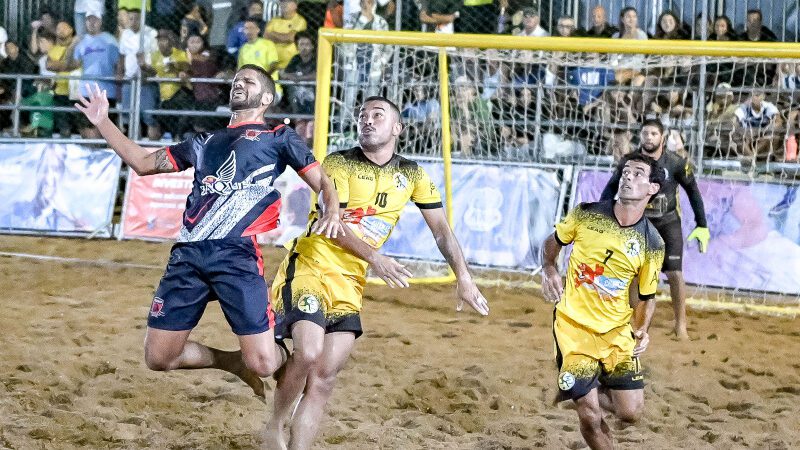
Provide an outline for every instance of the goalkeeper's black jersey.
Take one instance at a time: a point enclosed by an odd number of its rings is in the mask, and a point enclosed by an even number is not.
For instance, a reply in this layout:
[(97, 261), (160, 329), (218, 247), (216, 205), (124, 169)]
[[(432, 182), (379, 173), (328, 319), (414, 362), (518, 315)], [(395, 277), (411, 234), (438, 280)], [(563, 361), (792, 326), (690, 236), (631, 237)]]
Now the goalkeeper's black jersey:
[[(661, 188), (659, 192), (648, 205), (645, 214), (656, 226), (670, 221), (679, 219), (679, 207), (678, 186), (682, 186), (688, 196), (695, 218), (696, 223), (698, 227), (707, 227), (703, 202), (690, 162), (673, 152), (664, 150), (658, 161), (659, 165), (664, 169), (666, 178), (665, 184)], [(616, 196), (622, 173), (622, 167), (618, 165), (611, 178), (601, 194), (601, 201), (612, 199)]]

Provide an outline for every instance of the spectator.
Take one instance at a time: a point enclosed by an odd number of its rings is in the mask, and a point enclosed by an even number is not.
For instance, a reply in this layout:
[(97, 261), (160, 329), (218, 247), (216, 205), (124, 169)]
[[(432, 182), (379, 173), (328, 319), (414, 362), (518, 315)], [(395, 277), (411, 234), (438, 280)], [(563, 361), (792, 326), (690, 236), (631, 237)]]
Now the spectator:
[[(164, 78), (178, 78), (181, 72), (186, 72), (189, 68), (189, 63), (186, 52), (175, 47), (177, 39), (172, 31), (165, 29), (160, 29), (157, 35), (157, 43), (158, 51), (152, 53), (150, 64), (141, 64), (140, 68), (144, 76)], [(182, 83), (167, 81), (159, 82), (160, 105), (162, 109), (175, 110), (187, 108), (192, 102), (192, 96), (182, 89)], [(170, 131), (173, 139), (180, 139), (184, 130), (181, 127), (182, 121), (173, 119), (169, 116), (161, 116), (156, 120), (157, 124), (148, 128), (148, 138), (152, 140), (158, 140), (162, 137), (161, 132), (164, 127)]]
[[(278, 79), (278, 55), (277, 50), (273, 42), (260, 37), (261, 21), (249, 17), (245, 22), (245, 34), (248, 41), (240, 49), (238, 56), (237, 68), (247, 64), (253, 64), (263, 68), (276, 80)], [(280, 84), (276, 84), (276, 97), (273, 104), (277, 104), (283, 94), (282, 88)]]
[(121, 41), (122, 34), (124, 30), (130, 28), (129, 10), (125, 8), (120, 8), (117, 12), (117, 25), (115, 35), (115, 37), (118, 42)]
[[(20, 48), (15, 41), (8, 40), (3, 47), (4, 53), (7, 55), (5, 59), (0, 60), (0, 73), (7, 74), (37, 74), (37, 65), (25, 53), (20, 51)], [(10, 94), (12, 98), (16, 88), (16, 82), (12, 79), (2, 79), (0, 83), (6, 94)], [(32, 94), (34, 90), (33, 84), (31, 80), (24, 80), (22, 86), (22, 92), (21, 96), (25, 97)]]
[(744, 31), (741, 36), (741, 40), (750, 41), (774, 42), (778, 41), (777, 36), (767, 27), (763, 25), (763, 16), (760, 9), (752, 9), (747, 11), (746, 22)]
[(608, 23), (606, 10), (602, 5), (597, 5), (592, 10), (592, 26), (588, 28), (584, 31), (584, 36), (588, 37), (605, 38), (609, 38), (619, 31), (618, 29), (612, 25)]
[(0, 60), (1, 60), (7, 57), (6, 48), (5, 49), (5, 44), (8, 40), (8, 35), (6, 30), (1, 25), (0, 28)]
[(492, 0), (464, 0), (459, 12), (460, 16), (458, 23), (458, 32), (466, 33), (485, 34), (495, 34), (498, 22), (498, 12)]
[(429, 97), (428, 88), (417, 83), (412, 83), (412, 89), (413, 99), (405, 103), (401, 112), (401, 117), (409, 124), (415, 123), (434, 122), (440, 117), (440, 105), (437, 99)]
[(706, 26), (705, 35), (702, 28), (703, 26), (703, 22), (702, 13), (697, 14), (695, 21), (692, 38), (696, 40), (706, 40), (713, 31), (713, 25), (710, 18), (706, 21)]
[(572, 37), (575, 35), (576, 29), (575, 21), (572, 17), (568, 16), (563, 16), (558, 19), (557, 24), (557, 32), (559, 37)]
[[(198, 35), (191, 35), (187, 41), (187, 58), (190, 65), (187, 71), (180, 72), (178, 76), (188, 83), (188, 77), (199, 78), (214, 78), (220, 75), (220, 67), (214, 54), (208, 50), (205, 39)], [(219, 106), (222, 98), (222, 90), (219, 84), (200, 82), (193, 82), (192, 87), (194, 101), (191, 109), (205, 111), (213, 111)], [(182, 129), (188, 129), (191, 121), (191, 127), (196, 132), (202, 132), (218, 128), (218, 119), (200, 116), (184, 116)]]
[(275, 45), (278, 56), (278, 68), (282, 69), (286, 67), (291, 59), (299, 52), (295, 43), (295, 34), (306, 30), (307, 26), (306, 20), (297, 11), (297, 5), (296, 0), (280, 0), (280, 16), (272, 18), (267, 25), (264, 37), (272, 41)]
[(454, 24), (456, 19), (460, 16), (459, 9), (461, 5), (459, 0), (424, 0), (421, 5), (419, 18), (422, 25), (422, 31), (428, 31), (431, 29), (437, 33), (446, 33), (450, 34), (454, 33)]
[(522, 23), (523, 27), (521, 29), (517, 29), (512, 33), (517, 36), (540, 37), (545, 37), (550, 36), (550, 33), (540, 26), (540, 16), (536, 9), (529, 7), (522, 9), (523, 16)]
[[(118, 9), (124, 8), (130, 11), (133, 10), (140, 11), (142, 0), (117, 0)], [(151, 0), (146, 0), (146, 12), (150, 13), (151, 9)]]
[[(148, 23), (158, 29), (166, 29), (179, 34), (182, 20), (197, 6), (196, 0), (155, 0), (152, 14), (148, 14)], [(214, 3), (213, 1), (200, 0), (207, 5)], [(135, 7), (140, 8), (140, 3)]]
[[(238, 51), (247, 41), (244, 31), (245, 20), (249, 18), (255, 18), (260, 21), (263, 16), (263, 2), (260, 0), (252, 0), (248, 5), (241, 20), (234, 25), (229, 31), (226, 42), (226, 47), (229, 54), (236, 56), (238, 56)], [(265, 30), (261, 30), (262, 34)]]
[(53, 35), (56, 35), (56, 26), (57, 22), (54, 14), (46, 7), (40, 10), (39, 19), (32, 21), (31, 24), (30, 50), (31, 55), (36, 55), (40, 53), (47, 53), (40, 50), (38, 44), (38, 36), (41, 31), (45, 30)]
[[(119, 50), (121, 57), (117, 64), (117, 78), (126, 80), (122, 83), (121, 98), (122, 109), (130, 110), (131, 106), (131, 80), (141, 76), (140, 64), (150, 64), (153, 51), (157, 51), (156, 31), (147, 25), (141, 30), (141, 12), (137, 9), (128, 10), (129, 27), (122, 32), (119, 44)], [(152, 114), (144, 113), (145, 110), (151, 110), (156, 107), (157, 97), (157, 84), (143, 81), (139, 99), (141, 120), (148, 128), (158, 126)], [(144, 44), (140, 48), (140, 39)], [(123, 123), (127, 118), (123, 117)]]
[(453, 83), (455, 93), (453, 102), (454, 106), (452, 110), (453, 116), (453, 136), (457, 136), (456, 141), (457, 147), (465, 157), (472, 156), (475, 152), (484, 153), (489, 151), (494, 140), (494, 125), (492, 121), (492, 113), (490, 103), (479, 96), (474, 86), (474, 82), (469, 80), (466, 76), (459, 76)]
[(323, 27), (328, 28), (343, 28), (343, 0), (329, 0), (326, 9), (325, 17)]
[(86, 32), (86, 23), (88, 15), (94, 15), (102, 20), (102, 18), (105, 8), (105, 2), (102, 0), (76, 0), (74, 6), (74, 21), (76, 34), (80, 39)]
[[(40, 111), (32, 110), (30, 116), (30, 123), (26, 126), (20, 129), (21, 135), (29, 137), (51, 137), (54, 125), (53, 111), (45, 110)], [(54, 93), (52, 89), (52, 81), (44, 79), (39, 79), (34, 81), (36, 92), (22, 99), (21, 104), (24, 106), (37, 106), (52, 107), (54, 104)]]
[[(357, 104), (356, 96), (359, 91), (366, 97), (379, 94), (384, 71), (393, 54), (390, 46), (379, 44), (352, 44), (342, 47), (343, 65), (345, 69), (345, 82), (346, 86), (344, 94), (345, 104), (350, 105)], [(361, 10), (357, 13), (345, 18), (345, 29), (363, 29), (384, 31), (388, 29), (388, 24), (385, 19), (375, 14), (375, 0), (361, 0)]]
[(781, 145), (783, 135), (776, 135), (775, 130), (781, 125), (778, 108), (772, 103), (764, 100), (764, 92), (754, 91), (751, 95), (749, 100), (741, 104), (736, 110), (735, 114), (738, 120), (736, 131), (737, 141), (742, 142), (743, 156), (754, 163), (756, 159), (763, 160), (775, 155), (773, 151)]
[(739, 121), (736, 112), (739, 106), (734, 100), (734, 94), (731, 89), (731, 85), (727, 83), (720, 83), (715, 89), (711, 100), (706, 106), (706, 122), (705, 155), (712, 158), (716, 157), (727, 158), (736, 152), (736, 143), (732, 136), (735, 124)]
[[(280, 72), (280, 79), (294, 82), (299, 81), (314, 81), (316, 78), (316, 59), (315, 46), (311, 34), (304, 32), (296, 34), (295, 39), (298, 50), (298, 54), (293, 56), (287, 67)], [(313, 114), (315, 95), (314, 86), (287, 86), (286, 89), (289, 106), (289, 112), (297, 114)]]
[(779, 106), (782, 116), (787, 118), (787, 135), (793, 137), (800, 132), (800, 64), (781, 63), (779, 67), (778, 73), (775, 79), (775, 85), (780, 89)]
[[(71, 76), (71, 70), (67, 55), (71, 55), (77, 43), (74, 33), (73, 27), (66, 21), (60, 21), (56, 27), (56, 43), (47, 53), (46, 69), (50, 71), (56, 72), (58, 76)], [(70, 93), (70, 81), (67, 79), (57, 79), (55, 83), (54, 96), (53, 101), (55, 106), (62, 107), (68, 107), (73, 105), (69, 97)], [(70, 121), (69, 113), (57, 112), (54, 116), (55, 128), (58, 130), (61, 137), (70, 137), (72, 128)]]
[(729, 41), (733, 41), (737, 40), (737, 36), (734, 30), (730, 19), (726, 15), (722, 15), (715, 18), (713, 26), (713, 32), (708, 36), (708, 40)]
[[(90, 77), (115, 77), (116, 69), (119, 58), (119, 50), (115, 39), (108, 33), (101, 31), (102, 21), (99, 15), (94, 12), (89, 12), (85, 19), (84, 34), (69, 56), (68, 68), (72, 70), (80, 68), (84, 76)], [(116, 101), (116, 84), (111, 81), (100, 81), (88, 79), (80, 82), (80, 93), (88, 98), (90, 94), (86, 87), (87, 83), (93, 86), (95, 82), (99, 85), (101, 90), (106, 90), (110, 105), (114, 105)], [(100, 138), (99, 132), (81, 114), (78, 119), (81, 135), (86, 138)]]
[[(617, 62), (621, 69), (616, 72), (615, 78), (621, 84), (629, 83), (633, 86), (640, 86), (644, 84), (645, 78), (641, 72), (643, 68), (644, 60), (641, 55), (628, 55), (630, 56), (617, 57)], [(619, 31), (613, 34), (612, 38), (625, 39), (648, 40), (647, 34), (638, 27), (638, 14), (635, 8), (631, 7), (625, 7), (620, 14), (620, 27)]]
[(180, 37), (180, 44), (181, 48), (185, 48), (189, 35), (198, 34), (207, 39), (211, 23), (211, 18), (206, 8), (201, 5), (195, 3), (182, 19), (179, 31)]
[(578, 105), (588, 113), (588, 106), (600, 98), (606, 90), (604, 88), (613, 84), (615, 80), (614, 70), (601, 66), (599, 55), (594, 54), (590, 55), (592, 62), (598, 62), (597, 67), (576, 67), (569, 69), (567, 79), (567, 84), (578, 87), (577, 91)]
[(689, 33), (683, 25), (680, 19), (676, 13), (672, 11), (665, 11), (659, 16), (656, 27), (656, 31), (654, 39), (677, 40), (681, 40), (688, 39)]

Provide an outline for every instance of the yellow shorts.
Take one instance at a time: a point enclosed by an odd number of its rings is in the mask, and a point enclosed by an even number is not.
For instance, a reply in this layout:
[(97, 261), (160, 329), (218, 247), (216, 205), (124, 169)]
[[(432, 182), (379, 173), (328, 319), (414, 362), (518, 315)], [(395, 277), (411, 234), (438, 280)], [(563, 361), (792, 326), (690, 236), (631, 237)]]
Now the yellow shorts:
[(600, 385), (610, 389), (621, 390), (642, 389), (645, 385), (638, 358), (633, 358), (633, 350), (635, 346), (635, 339), (629, 323), (604, 333), (597, 333), (584, 327), (556, 310), (554, 314), (554, 330), (556, 362), (559, 369), (558, 384), (560, 390), (559, 399), (564, 400), (581, 398)]
[(291, 326), (299, 320), (311, 321), (324, 328), (327, 333), (339, 331), (351, 331), (358, 337), (362, 334), (360, 318), (364, 280), (357, 277), (343, 275), (340, 271), (328, 268), (313, 259), (297, 253), (290, 253), (283, 261), (273, 282), (271, 290), (271, 303), (276, 315), (275, 337), (279, 339), (291, 337)]

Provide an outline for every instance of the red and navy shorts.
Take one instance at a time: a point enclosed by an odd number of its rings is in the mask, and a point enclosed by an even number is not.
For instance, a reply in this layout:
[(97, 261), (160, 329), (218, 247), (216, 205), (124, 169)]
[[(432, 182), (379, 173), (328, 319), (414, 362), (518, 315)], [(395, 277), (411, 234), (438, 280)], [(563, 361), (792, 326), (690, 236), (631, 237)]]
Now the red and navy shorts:
[(223, 312), (235, 335), (250, 335), (264, 332), (274, 327), (274, 316), (268, 297), (269, 290), (263, 275), (263, 261), (261, 252), (253, 236), (247, 237), (176, 243), (172, 248), (168, 265), (155, 294), (148, 316), (148, 326), (157, 329), (176, 331), (192, 329), (197, 325), (209, 301), (219, 300)]

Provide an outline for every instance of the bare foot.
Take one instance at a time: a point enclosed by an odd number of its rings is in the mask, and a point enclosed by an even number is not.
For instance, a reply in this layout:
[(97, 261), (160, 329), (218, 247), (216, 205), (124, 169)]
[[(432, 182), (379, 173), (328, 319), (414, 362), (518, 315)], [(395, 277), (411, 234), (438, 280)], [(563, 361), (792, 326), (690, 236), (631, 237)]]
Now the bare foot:
[(253, 390), (254, 394), (264, 400), (266, 399), (265, 386), (261, 378), (254, 372), (246, 367), (242, 360), (240, 351), (229, 352), (213, 349), (214, 357), (214, 367), (226, 371), (235, 375), (247, 384)]
[(269, 450), (287, 450), (287, 443), (284, 434), (284, 428), (283, 424), (278, 424), (270, 420), (267, 424), (262, 436), (263, 438), (262, 448)]
[(687, 328), (678, 327), (674, 328), (672, 333), (673, 337), (673, 339), (680, 341), (689, 341), (690, 337), (686, 329)]
[(262, 399), (266, 399), (265, 385), (262, 379), (254, 372), (247, 368), (242, 364), (241, 370), (237, 372), (231, 372), (244, 381), (253, 390), (254, 394)]

